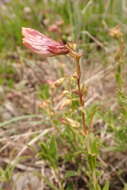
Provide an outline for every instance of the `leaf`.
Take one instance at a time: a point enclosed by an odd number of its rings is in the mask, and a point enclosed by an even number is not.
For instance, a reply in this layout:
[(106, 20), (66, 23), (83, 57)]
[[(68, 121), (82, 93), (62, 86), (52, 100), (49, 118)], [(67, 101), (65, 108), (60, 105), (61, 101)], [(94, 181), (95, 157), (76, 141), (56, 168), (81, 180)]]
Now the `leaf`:
[(49, 86), (48, 84), (44, 84), (40, 86), (39, 95), (40, 98), (44, 100), (48, 99), (50, 97)]
[(97, 155), (99, 152), (99, 148), (101, 144), (100, 140), (98, 140), (100, 139), (95, 136), (93, 135), (95, 134), (91, 133), (86, 137), (86, 144), (87, 150), (90, 155)]
[(109, 181), (106, 181), (105, 186), (104, 184), (103, 190), (109, 190)]
[(57, 147), (56, 140), (54, 136), (52, 137), (50, 138), (52, 139), (47, 140), (49, 141), (45, 143), (41, 143), (40, 146), (40, 150), (39, 154), (40, 158), (47, 160), (54, 169), (57, 165), (58, 158)]
[(55, 137), (54, 136), (51, 138), (49, 150), (51, 157), (53, 157), (55, 160), (56, 162), (58, 160), (57, 149), (57, 145)]
[(74, 170), (70, 170), (66, 172), (65, 177), (65, 178), (74, 177), (72, 176), (77, 176), (77, 172), (73, 171)]
[(127, 190), (127, 183), (124, 184), (124, 189), (122, 190)]

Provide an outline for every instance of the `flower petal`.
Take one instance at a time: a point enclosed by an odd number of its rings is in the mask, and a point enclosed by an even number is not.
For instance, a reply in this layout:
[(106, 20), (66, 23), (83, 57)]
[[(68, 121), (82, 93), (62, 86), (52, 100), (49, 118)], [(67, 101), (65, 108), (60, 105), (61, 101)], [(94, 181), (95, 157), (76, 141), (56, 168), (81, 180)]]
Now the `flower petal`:
[(41, 55), (49, 57), (49, 56), (53, 56), (62, 54), (66, 54), (69, 53), (69, 50), (65, 45), (55, 41), (46, 36), (47, 35), (42, 34), (39, 32), (33, 29), (29, 28), (22, 28), (22, 33), (24, 37), (23, 39), (23, 43), (26, 47), (30, 49), (34, 52), (38, 54), (42, 54)]

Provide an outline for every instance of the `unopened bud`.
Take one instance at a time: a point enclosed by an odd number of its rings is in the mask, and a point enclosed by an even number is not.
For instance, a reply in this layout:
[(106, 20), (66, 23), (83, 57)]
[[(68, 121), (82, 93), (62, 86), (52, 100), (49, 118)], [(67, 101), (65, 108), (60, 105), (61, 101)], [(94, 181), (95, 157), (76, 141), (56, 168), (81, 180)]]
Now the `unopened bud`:
[(39, 108), (42, 108), (43, 109), (48, 107), (50, 103), (50, 102), (51, 101), (48, 100), (44, 101), (39, 104)]
[(78, 77), (76, 71), (72, 76), (73, 79), (77, 79)]
[(88, 89), (84, 84), (81, 84), (81, 92), (83, 95), (87, 95)]
[(123, 36), (123, 32), (122, 34), (121, 29), (119, 25), (117, 25), (117, 26), (111, 29), (110, 28), (109, 34), (111, 37), (119, 39), (120, 38)]
[(70, 118), (66, 117), (67, 118), (64, 118), (65, 125), (66, 124), (72, 125), (71, 126), (76, 128), (80, 127), (80, 123)]
[(60, 102), (59, 102), (55, 109), (57, 110), (61, 110), (70, 105), (72, 101), (70, 100), (72, 99), (65, 98)]
[(70, 92), (68, 90), (64, 90), (62, 94), (64, 96), (65, 95), (66, 96), (70, 95)]
[(65, 77), (61, 78), (55, 81), (54, 84), (56, 87), (62, 86), (60, 85), (64, 82), (65, 78), (63, 78)]

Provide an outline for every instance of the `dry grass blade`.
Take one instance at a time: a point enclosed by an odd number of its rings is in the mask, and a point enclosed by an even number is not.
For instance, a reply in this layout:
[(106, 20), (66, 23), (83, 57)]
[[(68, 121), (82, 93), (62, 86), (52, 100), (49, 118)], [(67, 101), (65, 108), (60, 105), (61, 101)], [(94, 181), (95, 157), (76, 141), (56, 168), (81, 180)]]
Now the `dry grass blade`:
[(34, 138), (30, 141), (26, 144), (28, 145), (24, 145), (24, 146), (21, 150), (17, 155), (15, 159), (10, 163), (13, 164), (15, 165), (15, 164), (19, 159), (22, 154), (26, 151), (28, 147), (33, 145), (44, 136), (50, 132), (51, 132), (55, 129), (51, 128), (50, 129), (46, 129)]
[[(25, 171), (31, 172), (35, 170), (36, 169), (28, 166), (26, 166), (22, 164), (15, 164), (15, 167), (18, 169)], [(7, 158), (0, 158), (0, 162), (7, 163), (5, 164), (12, 165), (13, 167), (12, 161)]]
[(5, 127), (5, 126), (10, 124), (13, 123), (23, 120), (27, 119), (38, 118), (42, 118), (42, 115), (38, 115), (35, 114), (31, 115), (25, 115), (13, 118), (13, 119), (0, 123), (0, 127)]
[(107, 69), (100, 71), (91, 77), (86, 80), (85, 79), (85, 83), (84, 81), (85, 85), (87, 85), (93, 82), (95, 82), (95, 80), (100, 80), (101, 79), (106, 75), (108, 74), (106, 73), (110, 73), (114, 68), (111, 64)]

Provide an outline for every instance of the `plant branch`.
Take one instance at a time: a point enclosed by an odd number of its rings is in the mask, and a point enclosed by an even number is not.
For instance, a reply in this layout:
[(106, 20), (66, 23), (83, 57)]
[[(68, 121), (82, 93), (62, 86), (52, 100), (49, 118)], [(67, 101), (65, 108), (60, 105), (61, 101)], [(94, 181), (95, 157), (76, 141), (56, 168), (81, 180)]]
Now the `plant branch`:
[[(75, 57), (76, 61), (76, 68), (77, 66), (76, 70), (77, 74), (77, 78), (78, 92), (80, 102), (80, 106), (83, 107), (84, 105), (84, 101), (85, 103), (83, 94), (80, 83), (81, 76), (80, 61), (80, 57), (82, 56), (77, 56)], [(86, 117), (84, 112), (81, 113), (82, 117), (82, 121), (83, 131), (85, 135), (89, 132), (88, 131), (86, 124)]]

